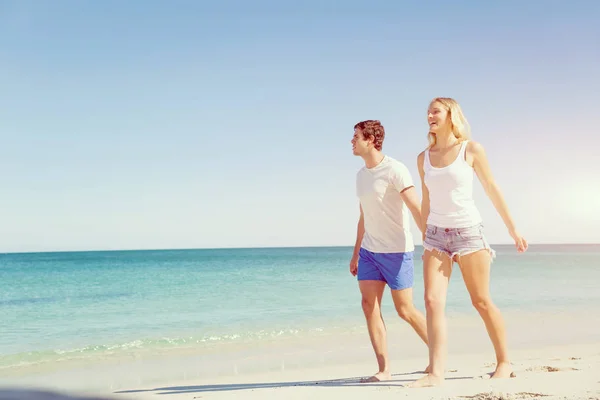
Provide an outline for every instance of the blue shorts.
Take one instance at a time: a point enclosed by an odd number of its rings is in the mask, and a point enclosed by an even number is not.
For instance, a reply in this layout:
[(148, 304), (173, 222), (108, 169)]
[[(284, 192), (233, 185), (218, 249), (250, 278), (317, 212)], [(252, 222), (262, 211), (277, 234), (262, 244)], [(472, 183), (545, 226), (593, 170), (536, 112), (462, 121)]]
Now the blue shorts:
[(391, 289), (396, 290), (411, 288), (414, 282), (414, 263), (413, 265), (414, 252), (384, 253), (375, 253), (362, 248), (359, 251), (358, 271), (357, 276), (358, 280), (376, 280), (386, 282)]

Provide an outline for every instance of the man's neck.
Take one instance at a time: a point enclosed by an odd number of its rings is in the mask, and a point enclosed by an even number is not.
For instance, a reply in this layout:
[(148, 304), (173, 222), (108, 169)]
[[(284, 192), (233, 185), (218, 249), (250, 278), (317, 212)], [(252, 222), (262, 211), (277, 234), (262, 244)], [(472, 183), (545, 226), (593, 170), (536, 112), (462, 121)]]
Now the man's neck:
[(370, 152), (366, 155), (363, 158), (365, 162), (365, 166), (370, 169), (378, 165), (383, 160), (384, 156), (380, 151), (375, 150), (375, 151)]

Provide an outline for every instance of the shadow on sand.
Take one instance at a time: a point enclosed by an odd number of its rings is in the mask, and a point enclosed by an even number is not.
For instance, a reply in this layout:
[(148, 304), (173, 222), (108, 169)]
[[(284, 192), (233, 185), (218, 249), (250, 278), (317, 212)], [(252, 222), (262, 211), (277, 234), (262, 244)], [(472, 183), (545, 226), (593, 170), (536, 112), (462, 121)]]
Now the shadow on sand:
[[(115, 393), (122, 394), (148, 392), (160, 395), (182, 394), (189, 393), (201, 393), (244, 390), (264, 389), (303, 386), (337, 387), (344, 386), (371, 387), (374, 385), (379, 386), (387, 386), (402, 387), (406, 384), (414, 381), (418, 377), (412, 377), (409, 379), (400, 379), (398, 377), (424, 373), (421, 371), (416, 371), (411, 373), (393, 374), (391, 380), (381, 382), (363, 383), (360, 380), (366, 377), (357, 377), (327, 380), (311, 381), (281, 382), (257, 383), (224, 384), (208, 385), (178, 386), (161, 387), (150, 389), (127, 390), (117, 391)], [(473, 377), (450, 377), (445, 380), (454, 380), (473, 379)]]

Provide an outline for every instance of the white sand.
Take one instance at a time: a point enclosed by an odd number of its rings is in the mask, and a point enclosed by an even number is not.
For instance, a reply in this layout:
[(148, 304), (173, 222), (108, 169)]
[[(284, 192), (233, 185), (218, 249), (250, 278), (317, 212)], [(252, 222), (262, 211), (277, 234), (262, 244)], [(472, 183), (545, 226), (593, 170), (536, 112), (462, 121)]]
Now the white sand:
[(494, 380), (480, 378), (493, 369), (486, 361), (489, 357), (482, 355), (464, 355), (454, 358), (445, 383), (442, 387), (413, 389), (403, 386), (423, 375), (416, 372), (422, 365), (422, 359), (414, 359), (398, 362), (391, 381), (369, 384), (358, 383), (358, 379), (365, 374), (365, 364), (359, 364), (252, 375), (235, 378), (222, 378), (205, 381), (201, 379), (184, 382), (176, 382), (160, 387), (151, 387), (137, 391), (128, 391), (117, 395), (122, 398), (143, 399), (200, 399), (228, 399), (233, 398), (256, 399), (323, 399), (342, 398), (352, 400), (364, 399), (367, 394), (372, 393), (379, 399), (395, 399), (399, 398), (424, 399), (470, 398), (479, 399), (520, 399), (539, 397), (545, 399), (563, 398), (572, 399), (600, 399), (600, 343), (595, 345), (575, 345), (534, 350), (522, 350), (514, 354), (514, 367), (517, 378)]
[(534, 398), (600, 399), (600, 312), (557, 314), (506, 313), (507, 331), (516, 378), (497, 380), (481, 379), (494, 369), (494, 353), (481, 321), (475, 313), (467, 316), (449, 315), (449, 347), (447, 380), (441, 388), (408, 389), (404, 385), (423, 376), (420, 372), (427, 364), (426, 347), (408, 325), (391, 316), (387, 317), (389, 349), (393, 377), (391, 381), (372, 384), (357, 383), (359, 379), (375, 372), (376, 364), (365, 327), (351, 332), (342, 331), (309, 337), (278, 339), (250, 348), (246, 345), (218, 345), (208, 349), (190, 349), (166, 354), (97, 362), (92, 365), (66, 365), (50, 370), (41, 369), (6, 372), (0, 378), (0, 386), (38, 387), (63, 391), (67, 393), (108, 396), (118, 399), (225, 399), (229, 398), (260, 399), (364, 399), (365, 394), (372, 392), (380, 399), (407, 397), (418, 399), (455, 399)]

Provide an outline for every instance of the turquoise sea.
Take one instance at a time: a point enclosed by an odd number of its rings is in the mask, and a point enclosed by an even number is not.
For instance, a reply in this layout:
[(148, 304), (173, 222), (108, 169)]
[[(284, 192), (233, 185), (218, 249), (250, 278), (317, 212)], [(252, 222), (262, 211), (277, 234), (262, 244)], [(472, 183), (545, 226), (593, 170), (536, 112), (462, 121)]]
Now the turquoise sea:
[[(8, 369), (60, 360), (84, 360), (147, 351), (166, 351), (173, 349), (208, 346), (215, 343), (264, 341), (280, 337), (304, 335), (342, 328), (352, 329), (364, 325), (356, 279), (347, 272), (351, 247), (290, 248), (76, 252), (0, 254), (0, 374)], [(513, 245), (496, 245), (497, 258), (493, 265), (492, 296), (502, 310), (540, 310), (561, 312), (600, 305), (598, 260), (600, 256), (600, 245), (532, 245), (526, 254), (517, 254)], [(448, 297), (448, 314), (473, 312), (459, 270), (455, 266)], [(417, 247), (415, 303), (423, 311), (421, 247)], [(387, 292), (383, 312), (393, 314), (391, 300)]]

